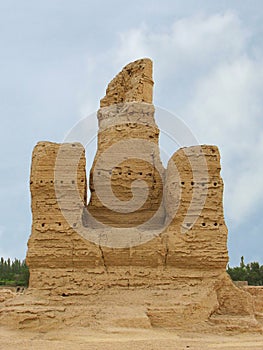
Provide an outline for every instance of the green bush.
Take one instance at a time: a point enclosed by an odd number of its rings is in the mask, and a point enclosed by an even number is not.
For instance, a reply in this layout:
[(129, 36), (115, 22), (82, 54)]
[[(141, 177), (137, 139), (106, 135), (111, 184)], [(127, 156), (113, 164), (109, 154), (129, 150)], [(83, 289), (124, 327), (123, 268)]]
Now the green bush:
[(259, 286), (263, 286), (263, 264), (262, 266), (257, 262), (252, 262), (248, 264), (244, 264), (244, 258), (242, 255), (240, 265), (239, 267), (234, 267), (232, 268), (228, 266), (227, 271), (233, 281), (247, 281), (249, 285)]
[(6, 261), (3, 257), (1, 257), (0, 262), (0, 285), (19, 286), (23, 286), (27, 287), (29, 283), (29, 270), (26, 264), (25, 260), (21, 261), (17, 259), (13, 260), (12, 262), (10, 258), (9, 257)]

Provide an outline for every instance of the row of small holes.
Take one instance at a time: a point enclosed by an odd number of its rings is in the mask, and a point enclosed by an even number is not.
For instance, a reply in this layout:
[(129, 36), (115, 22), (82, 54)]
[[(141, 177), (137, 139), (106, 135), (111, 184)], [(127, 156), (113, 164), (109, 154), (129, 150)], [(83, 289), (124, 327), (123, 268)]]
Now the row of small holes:
[[(147, 173), (146, 176), (152, 176), (152, 173)], [(139, 172), (140, 177), (142, 175), (144, 174), (141, 172)], [(130, 176), (132, 173), (130, 172), (126, 173)], [(97, 174), (100, 175), (101, 175), (101, 173), (99, 170)], [(107, 172), (111, 175), (112, 175), (112, 171)], [(122, 175), (122, 172), (119, 172), (119, 175)]]
[[(219, 184), (216, 182), (214, 182), (213, 185), (216, 186)], [(191, 180), (191, 184), (193, 187), (195, 183), (192, 181)], [(181, 185), (185, 185), (185, 182), (183, 181), (182, 180)], [(205, 186), (205, 183), (200, 184), (203, 186)]]
[[(42, 147), (45, 147), (47, 145), (43, 144), (42, 143)], [(70, 146), (74, 147), (77, 145), (73, 144)]]
[[(185, 224), (189, 227), (193, 224), (190, 223)], [(206, 225), (205, 221), (204, 223), (203, 221), (202, 226), (205, 227)], [(215, 221), (214, 226), (218, 226), (218, 223), (216, 222)], [(45, 227), (45, 223), (42, 223), (41, 226), (44, 227)], [(76, 223), (75, 224), (74, 222), (73, 227), (76, 227)], [(61, 223), (58, 223), (58, 226), (61, 226)]]
[[(75, 180), (72, 180), (71, 183), (74, 184), (75, 184)], [(64, 183), (62, 179), (60, 182), (62, 185)], [(50, 183), (53, 184), (54, 182), (55, 181), (51, 180)], [(40, 183), (43, 183), (43, 180), (40, 180)], [(30, 184), (33, 184), (33, 181), (30, 181)], [(84, 181), (82, 178), (81, 182), (83, 183)], [(48, 183), (47, 181), (46, 183)]]
[[(44, 227), (45, 227), (45, 223), (42, 223), (41, 226)], [(58, 223), (58, 226), (61, 226), (61, 223)]]
[[(205, 221), (204, 223), (203, 221), (202, 226), (205, 227), (206, 225)], [(218, 226), (218, 223), (216, 222), (215, 221), (214, 226)]]
[[(187, 223), (186, 226), (189, 227), (193, 224), (190, 223)], [(204, 228), (206, 225), (206, 223), (204, 222), (201, 224)], [(214, 226), (218, 226), (218, 223), (216, 222), (215, 221)]]
[[(73, 227), (76, 227), (78, 225), (75, 223), (74, 222)], [(45, 227), (45, 223), (42, 223), (41, 226), (44, 227)], [(58, 225), (59, 226), (63, 225), (59, 222)]]

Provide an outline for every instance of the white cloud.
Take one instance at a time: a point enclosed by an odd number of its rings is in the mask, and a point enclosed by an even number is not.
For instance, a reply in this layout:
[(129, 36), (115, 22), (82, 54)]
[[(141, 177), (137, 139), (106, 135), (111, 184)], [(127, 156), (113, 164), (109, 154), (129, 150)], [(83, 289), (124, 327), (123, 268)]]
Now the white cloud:
[[(157, 62), (162, 74), (174, 74), (181, 71), (183, 66), (191, 65), (191, 68), (199, 66), (206, 68), (223, 59), (228, 59), (229, 55), (233, 58), (240, 54), (244, 47), (244, 44), (249, 34), (242, 26), (238, 16), (234, 13), (229, 11), (223, 14), (216, 14), (208, 16), (204, 15), (197, 15), (180, 19), (161, 31), (159, 27), (157, 32), (143, 24), (140, 28), (132, 29), (120, 35), (120, 43), (116, 57), (118, 64), (124, 64), (139, 57), (147, 56), (151, 57)], [(183, 74), (187, 74), (186, 70)]]

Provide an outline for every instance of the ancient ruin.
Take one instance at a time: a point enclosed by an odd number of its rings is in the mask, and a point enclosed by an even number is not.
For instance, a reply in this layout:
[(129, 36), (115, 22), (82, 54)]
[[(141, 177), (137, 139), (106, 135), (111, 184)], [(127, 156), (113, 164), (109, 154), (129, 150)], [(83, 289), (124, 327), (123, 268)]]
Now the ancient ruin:
[[(213, 145), (204, 145), (181, 148), (172, 155), (166, 170), (162, 164), (159, 152), (159, 129), (154, 120), (152, 65), (151, 59), (141, 59), (127, 65), (110, 83), (97, 115), (99, 126), (97, 151), (90, 174), (89, 188), (90, 195), (87, 202), (86, 158), (84, 146), (77, 142), (61, 144), (40, 141), (33, 150), (30, 182), (33, 221), (31, 235), (28, 243), (27, 262), (30, 269), (30, 287), (23, 297), (23, 306), (15, 298), (5, 304), (0, 311), (0, 316), (12, 324), (16, 322), (21, 328), (33, 327), (46, 329), (52, 325), (79, 325), (83, 326), (106, 325), (149, 328), (158, 327), (185, 329), (190, 325), (197, 329), (262, 330), (263, 304), (257, 300), (258, 291), (235, 287), (225, 271), (228, 260), (227, 243), (227, 229), (224, 219), (222, 199), (223, 193), (223, 181), (220, 175), (220, 156), (218, 148)], [(14, 317), (14, 310), (19, 303), (20, 314)]]

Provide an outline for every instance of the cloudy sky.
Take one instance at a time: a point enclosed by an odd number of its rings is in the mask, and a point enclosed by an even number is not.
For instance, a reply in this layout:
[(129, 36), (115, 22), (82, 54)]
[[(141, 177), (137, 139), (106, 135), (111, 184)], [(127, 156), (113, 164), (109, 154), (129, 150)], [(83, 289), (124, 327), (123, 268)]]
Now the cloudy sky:
[(30, 165), (32, 149), (39, 140), (62, 142), (75, 123), (98, 109), (100, 98), (104, 95), (106, 85), (125, 64), (138, 58), (149, 57), (154, 60), (154, 77), (155, 83), (154, 104), (180, 116), (201, 144), (215, 144), (219, 146), (222, 159), (222, 174), (225, 184), (224, 200), (226, 221), (229, 229), (229, 243), (230, 265), (237, 265), (242, 254), (246, 261), (259, 261), (263, 264), (263, 38), (263, 4), (261, 0), (222, 0), (218, 1), (204, 0), (144, 0), (131, 2), (120, 0), (103, 1), (75, 0), (47, 0), (43, 1), (27, 0), (0, 0), (0, 111), (1, 123), (0, 154), (1, 158), (0, 217), (0, 256), (24, 258), (31, 225), (29, 182)]

